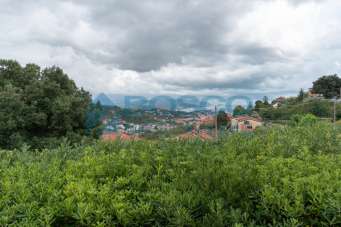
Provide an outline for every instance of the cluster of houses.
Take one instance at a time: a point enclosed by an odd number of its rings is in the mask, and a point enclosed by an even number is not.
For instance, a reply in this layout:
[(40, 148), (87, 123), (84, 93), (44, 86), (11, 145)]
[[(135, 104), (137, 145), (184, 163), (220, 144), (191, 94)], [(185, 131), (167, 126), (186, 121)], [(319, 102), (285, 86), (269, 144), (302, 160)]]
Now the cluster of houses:
[[(228, 116), (230, 124), (229, 130), (232, 132), (250, 132), (263, 125), (262, 119), (249, 116), (242, 116), (234, 117)], [(211, 131), (205, 129), (201, 129), (196, 124), (196, 127), (191, 131), (183, 134), (177, 137), (178, 139), (183, 140), (190, 140), (194, 139), (205, 140), (211, 140), (215, 137), (214, 136), (211, 129)], [(211, 124), (215, 121), (214, 117), (204, 117), (206, 118), (202, 118), (199, 124)]]
[(164, 121), (155, 123), (144, 123), (140, 124), (127, 122), (119, 117), (113, 117), (109, 119), (107, 118), (106, 118), (102, 120), (103, 125), (105, 125), (104, 131), (107, 132), (127, 133), (128, 134), (137, 134), (141, 135), (145, 133), (146, 132), (152, 132), (170, 130), (176, 127), (172, 124), (169, 122)]
[[(103, 140), (111, 141), (119, 139), (122, 140), (137, 140), (143, 137), (144, 133), (148, 132), (152, 132), (165, 131), (173, 129), (180, 126), (191, 126), (192, 130), (177, 136), (178, 139), (191, 139), (210, 140), (214, 138), (213, 134), (213, 130), (204, 129), (200, 126), (205, 126), (209, 125), (214, 126), (215, 122), (215, 115), (210, 115), (199, 114), (194, 116), (189, 117), (185, 117), (175, 118), (172, 123), (168, 122), (152, 123), (140, 124), (128, 123), (123, 120), (114, 117), (111, 119), (104, 119), (103, 122), (106, 126), (105, 131), (102, 137)], [(263, 125), (262, 119), (249, 116), (240, 116), (234, 117), (230, 115), (227, 115), (227, 122), (229, 122), (229, 127), (226, 127), (232, 132), (250, 132)]]
[[(195, 112), (184, 114), (176, 114), (165, 111), (157, 110), (146, 110), (145, 113), (151, 115), (155, 121), (154, 123), (143, 123), (139, 124), (126, 122), (121, 117), (117, 116), (103, 119), (103, 123), (105, 126), (105, 131), (102, 137), (105, 140), (114, 140), (118, 139), (127, 140), (135, 140), (141, 138), (146, 133), (151, 132), (153, 133), (161, 131), (168, 131), (176, 128), (180, 126), (187, 126), (189, 129), (192, 128), (192, 130), (177, 136), (178, 139), (185, 139), (198, 138), (202, 140), (209, 140), (213, 138), (214, 130), (213, 129), (215, 124), (216, 118), (212, 112), (208, 113), (203, 113)], [(227, 120), (228, 124), (226, 128), (232, 132), (247, 132), (254, 131), (255, 129), (264, 125), (264, 123), (260, 117), (244, 115), (240, 116), (234, 116), (227, 114)], [(278, 108), (287, 102), (287, 98), (281, 96), (275, 99), (271, 103), (272, 108)], [(306, 100), (315, 99), (323, 99), (323, 95), (314, 93), (311, 88), (306, 94)], [(207, 127), (201, 127), (203, 126), (209, 126)]]
[[(263, 125), (263, 122), (261, 118), (258, 118), (246, 115), (239, 116), (235, 116), (235, 117), (230, 114), (227, 114), (227, 120), (228, 124), (226, 128), (233, 132), (245, 132), (252, 131), (259, 127)], [(203, 125), (214, 125), (215, 123), (215, 117), (213, 116), (201, 116), (199, 119), (197, 126), (197, 128), (199, 128), (198, 126)]]

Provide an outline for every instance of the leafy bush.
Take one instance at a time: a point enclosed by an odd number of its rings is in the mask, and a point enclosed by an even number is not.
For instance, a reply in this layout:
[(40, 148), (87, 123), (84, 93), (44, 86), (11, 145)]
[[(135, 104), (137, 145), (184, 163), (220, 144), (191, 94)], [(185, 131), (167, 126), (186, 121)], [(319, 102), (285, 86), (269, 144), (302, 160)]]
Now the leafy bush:
[(290, 124), (298, 126), (305, 126), (312, 125), (316, 124), (319, 120), (317, 117), (311, 114), (301, 115), (296, 114), (291, 117), (291, 121)]
[(336, 131), (329, 124), (317, 123), (303, 126), (285, 127), (267, 129), (261, 128), (254, 133), (234, 134), (215, 142), (190, 141), (192, 142), (170, 140), (154, 142), (141, 141), (131, 142), (98, 143), (91, 146), (70, 147), (64, 144), (59, 149), (30, 152), (25, 147), (20, 150), (0, 151), (0, 226), (14, 225), (23, 226), (217, 226), (341, 226), (341, 143)]

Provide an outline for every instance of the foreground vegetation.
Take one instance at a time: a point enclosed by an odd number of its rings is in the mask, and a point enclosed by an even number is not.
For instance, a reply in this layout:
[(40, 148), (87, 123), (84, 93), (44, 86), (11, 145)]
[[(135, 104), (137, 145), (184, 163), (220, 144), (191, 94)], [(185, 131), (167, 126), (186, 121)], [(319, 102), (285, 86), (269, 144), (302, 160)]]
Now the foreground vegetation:
[(104, 143), (75, 147), (64, 145), (57, 149), (32, 152), (25, 149), (0, 152), (0, 225), (35, 226), (170, 226), (262, 226), (266, 225), (279, 226), (300, 226), (313, 225), (324, 226), (341, 226), (341, 146), (337, 131), (327, 123), (302, 123), (306, 125), (300, 125), (268, 129), (261, 129), (252, 134), (235, 134), (215, 142), (188, 141), (128, 142)]

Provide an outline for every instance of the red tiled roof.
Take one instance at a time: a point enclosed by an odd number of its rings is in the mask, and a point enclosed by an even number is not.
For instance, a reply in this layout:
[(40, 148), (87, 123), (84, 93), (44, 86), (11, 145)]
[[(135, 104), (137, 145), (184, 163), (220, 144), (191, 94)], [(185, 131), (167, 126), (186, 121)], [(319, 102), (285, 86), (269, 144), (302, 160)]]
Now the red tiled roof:
[(102, 135), (101, 138), (102, 140), (107, 141), (113, 141), (117, 140), (118, 137), (116, 133), (106, 133)]
[(210, 140), (214, 138), (212, 136), (207, 133), (209, 132), (204, 131), (200, 131), (199, 134), (200, 139), (205, 140)]
[(114, 141), (119, 139), (125, 141), (136, 140), (140, 139), (136, 136), (133, 136), (129, 135), (126, 133), (120, 133), (120, 134), (113, 132), (109, 132), (111, 133), (104, 133), (101, 138), (102, 140), (107, 141)]
[(214, 124), (214, 120), (215, 120), (213, 116), (204, 116), (206, 117), (201, 117), (199, 120), (200, 124)]
[(238, 121), (243, 121), (250, 120), (259, 122), (263, 121), (261, 119), (248, 116), (240, 116), (232, 118)]
[(199, 139), (202, 140), (210, 140), (214, 138), (207, 132), (208, 131), (202, 130), (197, 133), (194, 129), (192, 132), (188, 132), (183, 134), (177, 137), (180, 139), (187, 140)]

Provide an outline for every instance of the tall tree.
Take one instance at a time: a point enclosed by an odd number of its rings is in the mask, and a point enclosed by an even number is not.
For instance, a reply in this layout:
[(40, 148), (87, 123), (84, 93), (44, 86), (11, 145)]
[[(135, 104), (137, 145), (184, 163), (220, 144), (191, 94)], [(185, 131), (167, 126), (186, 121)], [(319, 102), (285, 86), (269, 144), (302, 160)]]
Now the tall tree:
[(269, 98), (266, 96), (263, 97), (263, 102), (265, 106), (269, 106), (270, 105), (269, 102)]
[(331, 75), (323, 76), (314, 82), (313, 83), (313, 92), (316, 93), (321, 94), (326, 98), (331, 98), (336, 97), (340, 95), (341, 83), (341, 78), (340, 78), (335, 74), (336, 75)]
[(22, 92), (19, 88), (15, 88), (12, 84), (8, 84), (0, 89), (0, 147), (4, 147), (7, 148), (22, 144), (25, 131), (24, 132), (26, 121), (25, 116), (25, 112), (26, 106), (22, 97), (21, 92)]
[(233, 116), (238, 116), (247, 114), (247, 111), (243, 106), (239, 105), (235, 107), (233, 111)]
[(251, 114), (254, 108), (252, 103), (251, 100), (248, 104), (248, 105), (246, 109), (247, 114)]
[(82, 89), (77, 88), (74, 82), (60, 68), (56, 67), (47, 68), (41, 71), (39, 66), (33, 64), (29, 64), (23, 67), (16, 61), (8, 60), (0, 60), (0, 139), (0, 147), (12, 147), (23, 142), (33, 145), (31, 141), (41, 141), (45, 138), (56, 137), (68, 137), (71, 135), (84, 135), (86, 126), (86, 121), (87, 113), (91, 100), (90, 94)]
[(255, 105), (254, 109), (257, 113), (258, 112), (263, 108), (264, 108), (264, 105), (262, 101), (261, 100), (257, 100), (255, 103)]
[(91, 136), (95, 138), (99, 138), (102, 133), (103, 127), (102, 128), (101, 118), (102, 118), (104, 114), (104, 110), (99, 100), (95, 104), (93, 103), (91, 104), (87, 113), (86, 124), (86, 134)]
[(223, 111), (219, 111), (217, 117), (218, 128), (228, 128), (229, 126), (229, 122), (230, 124), (228, 117), (228, 115)]
[(304, 99), (305, 93), (304, 95), (304, 90), (302, 89), (300, 89), (300, 91), (297, 97), (297, 101), (300, 102), (302, 102)]

